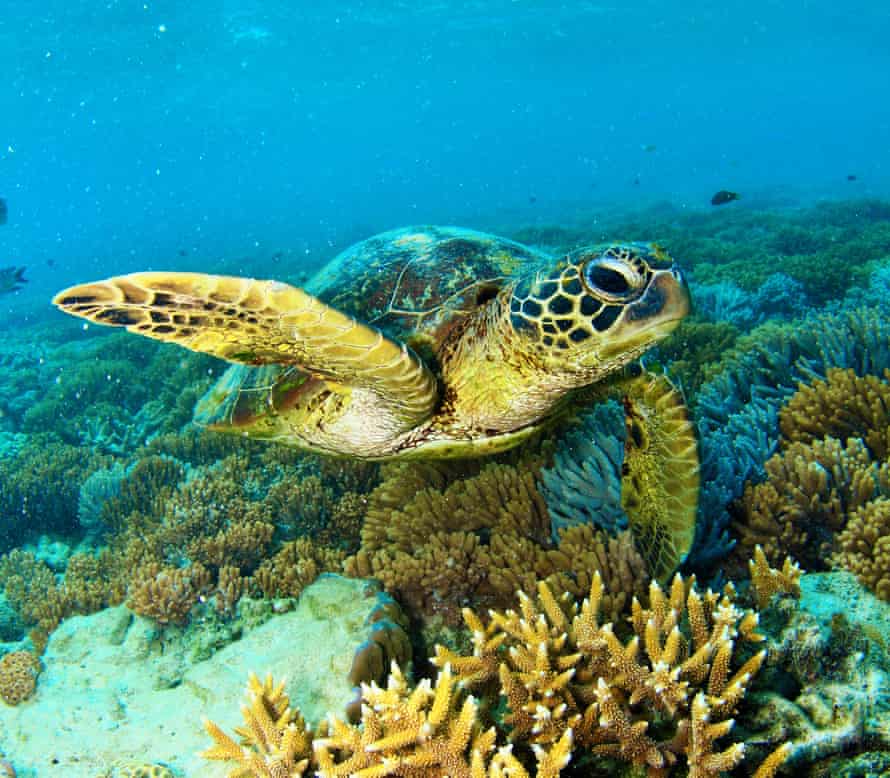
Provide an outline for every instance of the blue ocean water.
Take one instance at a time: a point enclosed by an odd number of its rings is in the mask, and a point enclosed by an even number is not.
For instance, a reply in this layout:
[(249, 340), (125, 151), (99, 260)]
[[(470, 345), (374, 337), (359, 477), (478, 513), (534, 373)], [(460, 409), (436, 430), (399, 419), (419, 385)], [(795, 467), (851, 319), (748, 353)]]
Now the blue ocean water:
[(314, 264), (351, 239), (410, 222), (481, 224), (504, 212), (526, 220), (557, 217), (566, 202), (602, 207), (666, 199), (688, 208), (704, 207), (717, 188), (798, 198), (886, 193), (890, 187), (890, 48), (890, 16), (882, 2), (674, 2), (296, 2), (48, 2), (8, 3), (0, 16), (0, 195), (9, 202), (10, 220), (0, 231), (0, 263), (30, 265), (31, 294), (89, 275), (183, 265), (178, 251), (187, 250), (191, 267), (288, 251)]

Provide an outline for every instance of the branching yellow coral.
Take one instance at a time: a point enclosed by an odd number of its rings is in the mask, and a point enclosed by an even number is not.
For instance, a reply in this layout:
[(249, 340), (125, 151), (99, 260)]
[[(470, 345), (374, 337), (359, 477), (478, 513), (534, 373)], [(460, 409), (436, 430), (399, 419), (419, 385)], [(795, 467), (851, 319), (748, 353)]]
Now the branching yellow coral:
[(751, 586), (758, 608), (765, 608), (775, 594), (786, 594), (796, 598), (801, 597), (800, 578), (803, 571), (790, 557), (786, 557), (781, 569), (776, 569), (771, 567), (761, 546), (756, 545), (753, 559), (749, 560), (749, 571)]
[(312, 738), (299, 711), (292, 710), (283, 682), (275, 685), (269, 675), (263, 683), (252, 673), (248, 682), (248, 704), (241, 707), (245, 725), (234, 730), (241, 740), (241, 744), (236, 742), (211, 721), (205, 720), (205, 728), (216, 744), (201, 755), (208, 760), (234, 762), (234, 767), (229, 773), (229, 778), (295, 778), (303, 775), (309, 764)]
[[(544, 754), (570, 730), (575, 745), (655, 771), (664, 770), (685, 756), (691, 775), (716, 776), (741, 758), (741, 746), (722, 747), (716, 742), (731, 731), (733, 714), (765, 658), (762, 650), (734, 669), (736, 643), (760, 641), (755, 613), (737, 608), (731, 586), (721, 594), (709, 590), (700, 594), (694, 583), (675, 576), (668, 591), (651, 582), (646, 608), (635, 597), (631, 610), (632, 635), (622, 641), (611, 623), (601, 624), (601, 606), (606, 595), (599, 574), (593, 577), (588, 597), (580, 604), (570, 598), (556, 598), (545, 581), (539, 584), (536, 599), (520, 592), (519, 611), (493, 612), (487, 625), (470, 609), (463, 614), (472, 634), (473, 656), (464, 657), (438, 645), (434, 665), (450, 668), (465, 687), (478, 688), (497, 679), (510, 712), (504, 720), (511, 728), (511, 739), (535, 743)], [(649, 728), (658, 721), (657, 734)]]
[[(386, 687), (362, 684), (362, 721), (357, 727), (331, 715), (324, 735), (313, 738), (298, 712), (291, 710), (282, 684), (274, 685), (270, 677), (262, 684), (252, 675), (249, 682), (249, 705), (242, 707), (245, 725), (236, 729), (240, 745), (209, 720), (204, 725), (216, 744), (202, 754), (206, 759), (233, 763), (229, 778), (298, 778), (311, 768), (319, 778), (374, 778), (391, 775), (409, 778), (531, 778), (524, 765), (513, 755), (511, 746), (497, 746), (495, 728), (483, 729), (477, 719), (477, 700), (460, 692), (448, 666), (441, 670), (434, 686), (426, 679), (412, 689), (398, 666), (394, 662)], [(550, 749), (536, 751), (537, 778), (557, 778), (570, 759), (573, 745), (571, 730), (566, 730)]]

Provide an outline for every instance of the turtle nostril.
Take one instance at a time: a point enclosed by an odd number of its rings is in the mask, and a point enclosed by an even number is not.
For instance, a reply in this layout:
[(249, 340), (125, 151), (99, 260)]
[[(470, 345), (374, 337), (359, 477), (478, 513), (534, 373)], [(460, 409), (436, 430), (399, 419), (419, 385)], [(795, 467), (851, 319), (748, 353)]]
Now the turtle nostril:
[(610, 296), (623, 297), (631, 293), (635, 289), (626, 274), (613, 266), (599, 263), (592, 263), (587, 271), (586, 276), (588, 283), (596, 290), (604, 292)]

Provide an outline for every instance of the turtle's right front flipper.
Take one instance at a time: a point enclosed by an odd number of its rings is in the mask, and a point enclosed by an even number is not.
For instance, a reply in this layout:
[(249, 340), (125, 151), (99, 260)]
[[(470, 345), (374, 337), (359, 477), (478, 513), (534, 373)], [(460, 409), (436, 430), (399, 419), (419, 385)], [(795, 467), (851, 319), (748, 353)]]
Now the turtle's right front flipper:
[(391, 416), (392, 426), (407, 431), (428, 417), (437, 403), (436, 379), (419, 358), (405, 346), (386, 337), (383, 333), (329, 306), (300, 289), (279, 282), (192, 273), (148, 272), (127, 275), (72, 287), (59, 293), (52, 302), (64, 311), (100, 324), (125, 327), (129, 331), (245, 365), (289, 364), (346, 390), (356, 389), (373, 396), (374, 401), (368, 408)]

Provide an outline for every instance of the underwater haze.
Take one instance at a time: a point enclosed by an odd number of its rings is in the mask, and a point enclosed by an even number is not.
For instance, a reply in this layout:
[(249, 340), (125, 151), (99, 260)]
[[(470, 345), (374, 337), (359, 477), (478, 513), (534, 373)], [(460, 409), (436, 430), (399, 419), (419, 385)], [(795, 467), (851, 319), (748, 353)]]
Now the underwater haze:
[(327, 250), (384, 228), (426, 222), (480, 225), (506, 209), (527, 219), (552, 218), (566, 202), (608, 206), (666, 199), (689, 208), (703, 207), (718, 188), (798, 198), (886, 193), (890, 187), (890, 15), (882, 2), (718, 2), (317, 2), (48, 2), (8, 3), (0, 16), (0, 193), (10, 203), (10, 221), (0, 233), (0, 262), (32, 265), (34, 282), (175, 265), (178, 250), (189, 251), (189, 266), (203, 269), (220, 257), (268, 255), (280, 250), (309, 250), (311, 263), (329, 258)]

